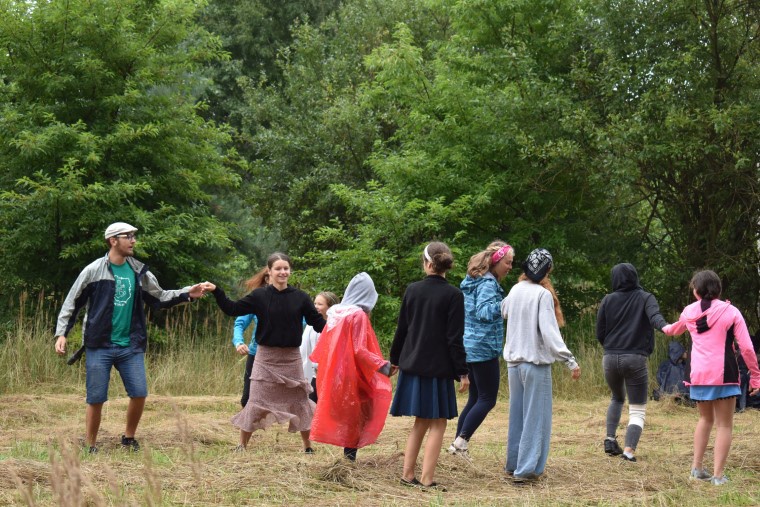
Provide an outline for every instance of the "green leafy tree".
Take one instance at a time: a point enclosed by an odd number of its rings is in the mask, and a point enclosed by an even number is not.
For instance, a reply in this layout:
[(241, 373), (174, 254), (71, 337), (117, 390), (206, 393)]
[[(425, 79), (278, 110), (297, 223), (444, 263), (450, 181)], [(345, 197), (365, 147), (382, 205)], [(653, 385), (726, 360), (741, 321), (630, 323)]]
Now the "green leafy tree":
[(299, 280), (304, 287), (316, 293), (321, 290), (331, 290), (340, 295), (354, 274), (364, 271), (370, 274), (381, 297), (373, 314), (373, 324), (385, 345), (389, 346), (395, 326), (401, 299), (408, 284), (423, 277), (421, 251), (430, 240), (437, 239), (450, 243), (456, 259), (455, 267), (448, 277), (457, 285), (465, 275), (467, 258), (457, 246), (470, 224), (472, 203), (468, 196), (447, 204), (443, 199), (422, 200), (418, 199), (407, 200), (372, 180), (361, 190), (340, 184), (332, 186), (331, 191), (347, 210), (343, 218), (337, 218), (319, 228), (314, 236), (315, 248), (304, 255), (303, 260), (313, 267), (299, 274)]
[(292, 44), (292, 27), (299, 23), (307, 22), (319, 24), (340, 4), (337, 0), (282, 0), (274, 2), (259, 0), (213, 0), (200, 12), (199, 20), (203, 27), (220, 37), (223, 49), (231, 55), (229, 59), (215, 61), (208, 70), (214, 81), (207, 95), (210, 105), (209, 114), (219, 121), (226, 121), (235, 126), (240, 127), (242, 109), (244, 105), (244, 91), (249, 82), (281, 83), (282, 79), (282, 69), (277, 63), (278, 53)]
[(572, 4), (558, 2), (536, 4), (504, 1), (496, 2), (441, 2), (456, 35), (437, 46), (433, 56), (428, 56), (411, 29), (399, 24), (394, 42), (380, 47), (366, 61), (375, 76), (364, 97), (396, 126), (393, 137), (372, 155), (371, 164), (381, 180), (397, 193), (422, 200), (441, 198), (447, 203), (466, 196), (474, 203), (472, 224), (460, 247), (472, 255), (496, 237), (506, 240), (516, 247), (518, 263), (532, 249), (541, 245), (553, 251), (557, 266), (557, 282), (569, 313), (574, 314), (596, 303), (607, 285), (608, 255), (623, 256), (630, 252), (632, 232), (617, 226), (636, 220), (635, 210), (610, 203), (607, 189), (610, 182), (597, 163), (600, 156), (594, 112), (575, 96), (571, 63), (566, 56), (577, 50), (582, 11)]
[(588, 23), (588, 39), (577, 71), (605, 122), (599, 132), (607, 141), (610, 166), (630, 168), (636, 176), (631, 184), (650, 209), (653, 227), (647, 231), (648, 243), (659, 246), (652, 251), (661, 267), (662, 286), (670, 289), (670, 294), (663, 294), (674, 307), (691, 300), (686, 284), (694, 270), (708, 268), (717, 271), (724, 281), (724, 294), (742, 309), (753, 325), (758, 325), (760, 210), (760, 109), (757, 91), (760, 87), (760, 5), (756, 2), (707, 0), (703, 2), (645, 2), (622, 0), (599, 2)]
[(243, 136), (250, 141), (251, 164), (249, 201), (264, 225), (280, 233), (283, 247), (299, 255), (314, 247), (314, 231), (334, 218), (342, 218), (346, 212), (344, 203), (333, 194), (331, 185), (338, 182), (360, 189), (375, 176), (367, 160), (377, 141), (390, 134), (384, 127), (384, 121), (360, 99), (361, 86), (372, 76), (362, 60), (377, 46), (390, 40), (392, 28), (398, 20), (405, 20), (422, 31), (427, 38), (436, 39), (442, 35), (446, 24), (430, 21), (429, 10), (419, 2), (411, 0), (393, 0), (385, 2), (356, 0), (345, 3), (320, 24), (299, 24), (294, 28), (292, 44), (281, 51), (279, 62), (282, 74), (282, 83), (265, 83), (250, 81), (246, 90), (247, 106), (243, 113)]
[(2, 291), (24, 287), (66, 290), (82, 267), (106, 251), (102, 233), (108, 223), (125, 220), (141, 229), (137, 252), (168, 287), (207, 276), (223, 276), (225, 264), (238, 262), (230, 253), (232, 225), (221, 221), (214, 213), (215, 196), (222, 195), (239, 183), (233, 169), (242, 163), (234, 152), (227, 149), (231, 136), (223, 129), (201, 117), (203, 105), (196, 100), (207, 84), (196, 71), (209, 61), (224, 57), (217, 39), (195, 24), (198, 3), (184, 0), (137, 1), (129, 0), (34, 2), (3, 0), (0, 4), (0, 167), (0, 267), (9, 276)]

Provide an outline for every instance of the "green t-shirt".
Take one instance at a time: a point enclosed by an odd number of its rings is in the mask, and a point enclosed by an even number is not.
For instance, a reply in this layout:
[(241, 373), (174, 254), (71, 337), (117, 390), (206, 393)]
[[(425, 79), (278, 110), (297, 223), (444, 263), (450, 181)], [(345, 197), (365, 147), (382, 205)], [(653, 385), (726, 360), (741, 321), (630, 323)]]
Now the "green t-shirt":
[(115, 280), (114, 311), (113, 309), (111, 342), (116, 345), (123, 346), (130, 346), (130, 331), (134, 297), (135, 285), (135, 274), (133, 270), (127, 262), (120, 265), (111, 263), (111, 267)]

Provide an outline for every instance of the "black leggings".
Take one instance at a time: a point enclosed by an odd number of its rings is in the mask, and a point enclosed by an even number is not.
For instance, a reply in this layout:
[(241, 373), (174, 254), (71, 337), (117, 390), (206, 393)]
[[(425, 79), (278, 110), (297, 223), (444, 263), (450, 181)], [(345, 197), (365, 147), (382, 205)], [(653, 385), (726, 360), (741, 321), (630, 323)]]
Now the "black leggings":
[(243, 391), (241, 399), (241, 404), (244, 408), (248, 401), (250, 394), (250, 379), (255, 358), (255, 355), (248, 354), (243, 382)]
[(308, 396), (309, 399), (315, 403), (319, 402), (318, 401), (318, 395), (316, 385), (316, 377), (313, 377), (311, 380), (312, 391)]
[(500, 381), (500, 374), (499, 357), (487, 361), (467, 363), (470, 383), (468, 400), (458, 419), (456, 435), (469, 440), (488, 414), (496, 404)]

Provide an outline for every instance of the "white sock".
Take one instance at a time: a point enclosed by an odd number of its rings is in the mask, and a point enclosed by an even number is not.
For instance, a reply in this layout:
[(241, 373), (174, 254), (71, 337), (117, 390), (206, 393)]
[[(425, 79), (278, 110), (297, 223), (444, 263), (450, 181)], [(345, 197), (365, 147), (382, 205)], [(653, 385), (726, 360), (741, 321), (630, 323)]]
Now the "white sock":
[(453, 446), (459, 449), (466, 450), (468, 447), (468, 441), (462, 437), (460, 436), (455, 439)]

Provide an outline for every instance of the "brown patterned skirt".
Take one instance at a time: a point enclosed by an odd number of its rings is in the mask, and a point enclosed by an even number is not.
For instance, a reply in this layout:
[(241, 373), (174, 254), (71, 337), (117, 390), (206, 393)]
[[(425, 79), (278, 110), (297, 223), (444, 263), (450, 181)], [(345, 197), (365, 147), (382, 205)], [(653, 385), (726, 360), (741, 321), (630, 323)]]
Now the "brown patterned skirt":
[(304, 376), (302, 362), (299, 347), (282, 348), (259, 345), (252, 370), (249, 401), (243, 409), (231, 419), (232, 425), (250, 433), (260, 429), (265, 429), (275, 423), (281, 424), (289, 423), (288, 432), (294, 432), (310, 430), (316, 404), (307, 398), (312, 389)]

